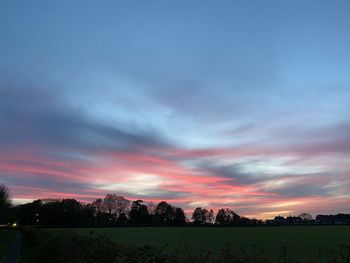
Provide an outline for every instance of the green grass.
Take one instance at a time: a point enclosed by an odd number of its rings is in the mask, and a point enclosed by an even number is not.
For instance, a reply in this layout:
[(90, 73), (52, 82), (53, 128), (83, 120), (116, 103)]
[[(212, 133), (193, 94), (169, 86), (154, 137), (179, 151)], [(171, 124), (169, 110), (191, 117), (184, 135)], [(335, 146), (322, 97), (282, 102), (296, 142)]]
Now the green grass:
[(291, 227), (248, 227), (222, 228), (158, 227), (132, 228), (98, 228), (76, 229), (64, 229), (67, 231), (72, 231), (82, 234), (87, 234), (106, 235), (118, 242), (136, 245), (149, 245), (161, 247), (167, 244), (171, 250), (187, 244), (190, 249), (197, 250), (203, 249), (217, 252), (228, 243), (237, 249), (244, 248), (250, 250), (255, 246), (263, 249), (269, 255), (276, 258), (281, 252), (282, 247), (286, 247), (289, 255), (294, 258), (304, 259), (309, 255), (317, 255), (319, 249), (327, 249), (338, 248), (343, 245), (350, 246), (350, 226), (295, 226)]
[(5, 254), (7, 250), (12, 243), (15, 239), (16, 235), (16, 231), (15, 230), (5, 229), (0, 229), (0, 261)]

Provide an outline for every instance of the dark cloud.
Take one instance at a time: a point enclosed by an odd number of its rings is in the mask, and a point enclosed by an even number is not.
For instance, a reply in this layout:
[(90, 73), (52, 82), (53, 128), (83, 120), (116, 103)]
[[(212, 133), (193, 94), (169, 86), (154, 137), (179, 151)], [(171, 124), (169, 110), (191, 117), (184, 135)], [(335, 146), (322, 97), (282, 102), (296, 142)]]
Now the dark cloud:
[[(327, 139), (318, 141), (319, 142), (312, 142), (310, 143), (306, 142), (302, 144), (295, 145), (290, 147), (292, 151), (297, 153), (301, 155), (306, 155), (311, 157), (313, 156), (331, 154), (350, 154), (350, 140), (348, 136), (349, 135), (343, 136), (335, 136), (329, 135), (331, 136)], [(350, 135), (350, 129), (349, 131), (348, 135), (349, 133)]]
[(83, 149), (112, 150), (123, 150), (147, 147), (158, 147), (166, 145), (165, 140), (153, 130), (145, 129), (138, 127), (128, 127), (124, 125), (116, 124), (112, 123), (106, 124), (99, 123), (88, 118), (84, 112), (73, 106), (66, 103), (63, 96), (46, 90), (30, 87), (15, 87), (6, 85), (2, 85), (0, 89), (0, 143), (2, 146), (13, 147), (23, 146), (27, 144), (34, 145), (40, 145)]
[[(280, 195), (286, 197), (292, 197), (321, 196), (331, 196), (333, 191), (339, 188), (339, 186), (329, 187), (331, 183), (341, 180), (341, 176), (338, 176), (335, 171), (331, 174), (322, 172), (318, 173), (313, 173), (289, 174), (291, 173), (279, 174), (253, 173), (243, 172), (239, 164), (227, 165), (218, 165), (205, 163), (199, 167), (211, 175), (229, 178), (232, 179), (231, 184), (234, 185), (248, 185), (255, 186), (268, 193)], [(289, 182), (278, 186), (271, 187), (265, 184), (272, 181), (285, 181)], [(251, 166), (255, 166), (253, 162)]]
[[(137, 196), (137, 198), (146, 199), (160, 199), (169, 200), (188, 197), (190, 196), (190, 193), (186, 192), (176, 191), (171, 191), (158, 189), (156, 190), (144, 190), (144, 193), (140, 192), (139, 191), (136, 195), (134, 191), (121, 191), (119, 190), (117, 191), (119, 195), (126, 196), (134, 197)], [(108, 189), (103, 191), (108, 192)]]
[(10, 185), (14, 187), (23, 187), (21, 186), (33, 187), (47, 191), (51, 192), (55, 192), (81, 194), (88, 194), (93, 185), (87, 183), (69, 180), (63, 178), (52, 176), (48, 173), (49, 174), (38, 174), (32, 173), (28, 173), (23, 174), (13, 173), (0, 173), (0, 176), (3, 178), (2, 183)]
[(329, 189), (328, 189), (323, 185), (325, 184), (309, 184), (302, 181), (302, 182), (297, 183), (282, 187), (273, 190), (273, 192), (287, 197), (299, 197), (318, 196), (331, 196)]
[(265, 174), (259, 173), (261, 174), (243, 172), (242, 169), (239, 164), (225, 165), (218, 165), (213, 163), (211, 164), (207, 162), (208, 163), (201, 163), (199, 167), (202, 171), (203, 170), (211, 175), (214, 175), (227, 178), (232, 179), (232, 184), (238, 185), (242, 185), (253, 184), (257, 183), (273, 178), (273, 176)]
[(350, 122), (339, 122), (341, 123), (330, 124), (319, 127), (315, 127), (307, 126), (310, 124), (304, 124), (303, 126), (287, 127), (273, 128), (269, 130), (267, 140), (280, 142), (280, 145), (275, 147), (281, 152), (295, 153), (301, 156), (312, 156), (336, 153), (345, 154), (350, 154)]

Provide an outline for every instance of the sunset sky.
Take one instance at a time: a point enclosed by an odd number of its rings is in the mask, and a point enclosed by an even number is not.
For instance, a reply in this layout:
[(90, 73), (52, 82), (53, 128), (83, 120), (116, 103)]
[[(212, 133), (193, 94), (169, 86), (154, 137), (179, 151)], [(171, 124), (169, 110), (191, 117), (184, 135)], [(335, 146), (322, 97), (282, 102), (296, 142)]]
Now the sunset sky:
[(75, 198), (82, 201), (91, 201), (108, 193), (116, 193), (131, 200), (138, 199), (156, 202), (163, 200), (191, 211), (198, 206), (215, 209), (228, 207), (245, 216), (263, 218), (307, 212), (312, 214), (350, 212), (350, 1), (92, 1), (0, 1), (0, 184), (5, 184), (11, 189), (15, 202), (19, 203), (41, 198)]

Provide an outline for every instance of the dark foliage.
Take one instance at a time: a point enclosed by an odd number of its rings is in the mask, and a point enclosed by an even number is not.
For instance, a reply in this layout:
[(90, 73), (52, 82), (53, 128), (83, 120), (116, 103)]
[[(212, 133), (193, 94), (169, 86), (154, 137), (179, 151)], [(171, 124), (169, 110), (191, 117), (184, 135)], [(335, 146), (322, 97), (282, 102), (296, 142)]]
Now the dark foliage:
[(12, 205), (12, 200), (10, 191), (5, 185), (1, 184), (0, 185), (0, 224), (6, 223), (8, 221), (10, 214), (10, 209)]
[(137, 200), (131, 203), (131, 207), (129, 211), (129, 201), (122, 197), (109, 195), (105, 200), (98, 199), (90, 204), (83, 204), (74, 199), (52, 200), (38, 200), (13, 208), (16, 220), (20, 225), (60, 226), (80, 227), (97, 226), (122, 226), (133, 225), (137, 226), (146, 225), (183, 225), (187, 222), (184, 212), (181, 208), (174, 207), (165, 202), (160, 202), (157, 206), (153, 215), (150, 214), (147, 207), (142, 200)]
[[(300, 262), (293, 258), (288, 252), (288, 248), (282, 246), (278, 256), (267, 255), (264, 250), (255, 246), (244, 248), (236, 247), (227, 243), (217, 254), (207, 250), (202, 250), (196, 251), (190, 250), (186, 244), (179, 249), (171, 250), (166, 247), (158, 248), (147, 246), (139, 247), (125, 244), (117, 243), (108, 238), (101, 236), (97, 236), (92, 232), (88, 235), (75, 234), (64, 230), (58, 231), (28, 228), (23, 230), (24, 238), (24, 253), (23, 255), (28, 263), (91, 263), (99, 262), (100, 263), (171, 263), (264, 263), (285, 262), (292, 263)], [(350, 261), (350, 247), (345, 246), (341, 246), (336, 249), (319, 249), (317, 255), (310, 256), (306, 262), (324, 263), (328, 262), (337, 263), (345, 263)]]
[(209, 215), (209, 211), (207, 209), (199, 207), (197, 207), (194, 211), (192, 215), (192, 219), (194, 223), (194, 224), (201, 225), (208, 223), (210, 223)]
[(38, 225), (61, 226), (91, 226), (95, 224), (96, 219), (94, 216), (94, 210), (88, 205), (83, 205), (74, 199), (64, 199), (60, 201), (52, 201), (45, 203), (39, 200), (33, 202), (28, 204), (22, 205), (19, 208), (19, 213), (18, 220), (19, 224), (24, 225)]
[(138, 200), (133, 202), (132, 203), (131, 209), (129, 213), (130, 220), (133, 225), (142, 225), (149, 224), (150, 222), (150, 217), (147, 206), (143, 204), (142, 205), (143, 201), (142, 200)]
[(173, 207), (173, 206), (164, 201), (162, 201), (156, 206), (154, 214), (154, 223), (158, 225), (181, 225), (185, 223), (185, 216), (183, 210), (180, 208)]
[(182, 208), (177, 207), (176, 209), (175, 207), (174, 218), (174, 225), (184, 225), (186, 222), (186, 217), (184, 212)]
[(148, 262), (165, 262), (164, 255), (161, 255), (160, 250), (149, 246), (139, 247), (135, 247), (116, 243), (106, 237), (100, 236), (96, 236), (92, 234), (87, 236), (70, 233), (63, 231), (51, 232), (47, 230), (29, 229), (24, 229), (24, 236), (25, 256), (29, 262), (42, 263), (97, 263), (128, 262), (132, 263), (143, 262), (147, 263)]
[(155, 220), (158, 224), (163, 225), (168, 225), (172, 223), (174, 219), (174, 209), (171, 205), (164, 201), (161, 201), (157, 206), (155, 210)]
[(246, 221), (245, 220), (241, 220), (243, 219), (237, 214), (235, 212), (228, 208), (221, 208), (223, 209), (219, 209), (219, 210), (216, 217), (216, 223), (220, 224), (221, 225), (227, 225), (242, 224)]

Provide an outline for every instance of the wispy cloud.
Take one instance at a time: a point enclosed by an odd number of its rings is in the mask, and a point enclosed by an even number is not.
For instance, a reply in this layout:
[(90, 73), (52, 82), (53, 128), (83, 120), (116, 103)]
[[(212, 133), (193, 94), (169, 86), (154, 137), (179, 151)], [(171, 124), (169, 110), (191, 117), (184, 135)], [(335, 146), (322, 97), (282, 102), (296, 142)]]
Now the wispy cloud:
[(219, 5), (207, 2), (200, 5), (188, 3), (184, 9), (181, 3), (109, 3), (103, 6), (85, 2), (83, 12), (69, 12), (82, 4), (78, 1), (74, 3), (62, 2), (58, 6), (42, 2), (17, 4), (10, 2), (3, 4), (0, 13), (0, 183), (7, 183), (18, 200), (52, 197), (74, 197), (88, 202), (112, 190), (129, 198), (159, 201), (168, 200), (190, 211), (197, 205), (204, 205), (214, 209), (230, 206), (241, 214), (261, 217), (302, 212), (349, 212), (350, 130), (349, 51), (350, 39), (348, 30), (350, 6), (339, 2), (329, 5), (309, 3), (303, 4), (303, 14), (292, 5), (264, 3), (226, 2)]

